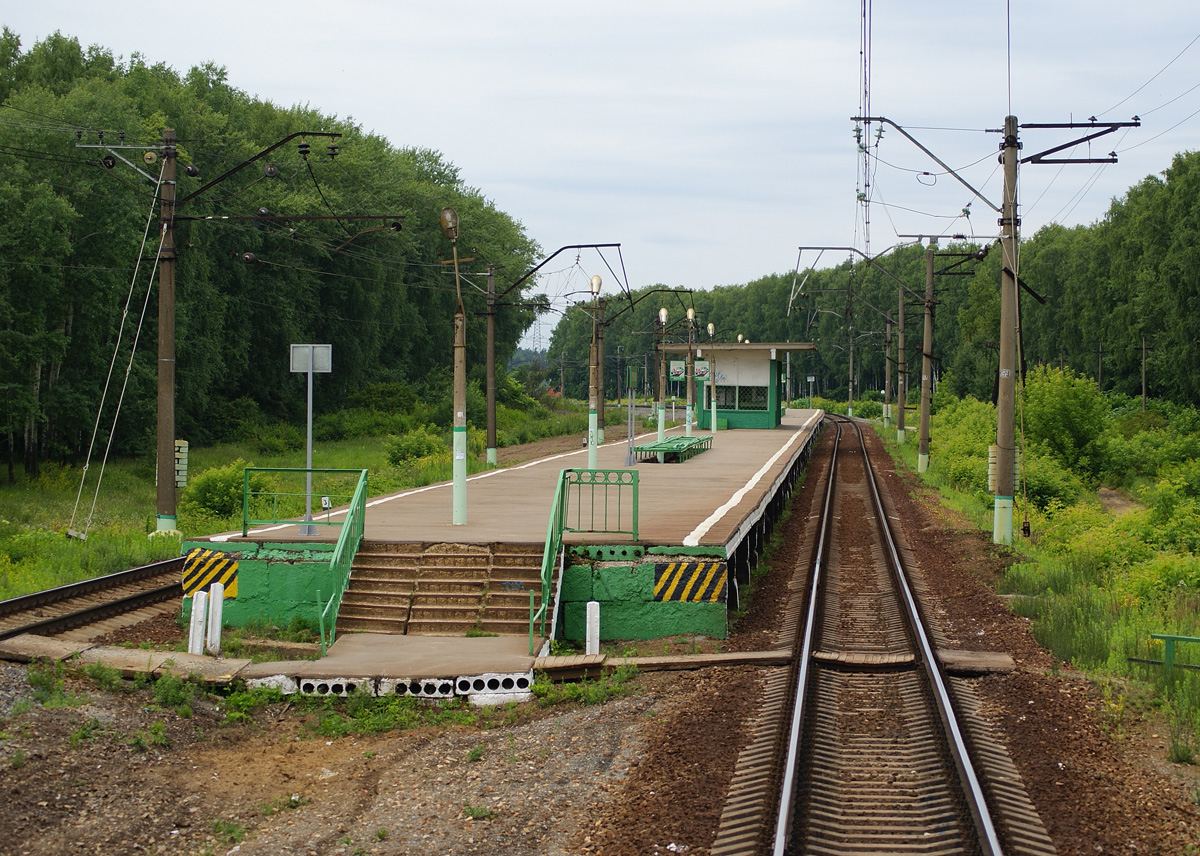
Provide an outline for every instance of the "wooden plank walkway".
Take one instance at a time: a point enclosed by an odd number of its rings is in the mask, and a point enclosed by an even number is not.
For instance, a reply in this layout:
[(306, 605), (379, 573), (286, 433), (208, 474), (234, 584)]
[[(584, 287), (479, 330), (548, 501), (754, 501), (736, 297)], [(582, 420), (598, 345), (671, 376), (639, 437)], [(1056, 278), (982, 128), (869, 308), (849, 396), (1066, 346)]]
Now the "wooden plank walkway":
[[(824, 413), (812, 410), (790, 410), (776, 430), (741, 429), (717, 432), (709, 452), (669, 467), (648, 464), (640, 467), (640, 544), (736, 547), (819, 422)], [(562, 468), (586, 468), (587, 450), (581, 450), (474, 475), (467, 481), (467, 524), (452, 525), (452, 484), (445, 482), (369, 500), (366, 518), (366, 539), (386, 541), (436, 543), (544, 543), (553, 493)], [(310, 538), (301, 537), (297, 526), (254, 528), (247, 541), (332, 541), (328, 530)], [(628, 446), (624, 440), (602, 446), (598, 451), (598, 467), (602, 469), (624, 469)], [(566, 535), (567, 543), (622, 543), (629, 537)], [(239, 533), (211, 539), (234, 542), (242, 540)]]

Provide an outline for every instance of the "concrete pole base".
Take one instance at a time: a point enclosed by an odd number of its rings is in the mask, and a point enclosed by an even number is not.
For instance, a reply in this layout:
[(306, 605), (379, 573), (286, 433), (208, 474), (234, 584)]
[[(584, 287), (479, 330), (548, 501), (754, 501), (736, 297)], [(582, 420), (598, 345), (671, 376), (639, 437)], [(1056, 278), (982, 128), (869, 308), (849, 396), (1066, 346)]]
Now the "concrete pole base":
[(467, 445), (467, 428), (455, 426), (453, 430), (453, 502), (452, 525), (465, 525), (467, 521), (466, 505)]
[(929, 453), (918, 453), (918, 473), (925, 473), (929, 467)]
[(994, 520), (993, 543), (1011, 546), (1013, 537), (1013, 498), (996, 496), (994, 502)]

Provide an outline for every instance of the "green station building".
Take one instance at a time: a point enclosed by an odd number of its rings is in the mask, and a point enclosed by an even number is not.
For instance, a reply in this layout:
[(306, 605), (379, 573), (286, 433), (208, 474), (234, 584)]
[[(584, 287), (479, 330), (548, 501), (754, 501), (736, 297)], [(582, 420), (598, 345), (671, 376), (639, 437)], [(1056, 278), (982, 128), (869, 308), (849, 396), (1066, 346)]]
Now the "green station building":
[[(736, 428), (775, 429), (781, 424), (786, 405), (785, 387), (789, 354), (816, 350), (813, 343), (791, 343), (709, 342), (688, 344), (666, 344), (662, 349), (669, 359), (671, 355), (687, 356), (690, 351), (694, 359), (696, 379), (696, 424), (701, 431), (710, 429), (713, 417), (713, 395), (716, 396), (717, 431)], [(798, 372), (798, 366), (793, 366), (793, 373)]]

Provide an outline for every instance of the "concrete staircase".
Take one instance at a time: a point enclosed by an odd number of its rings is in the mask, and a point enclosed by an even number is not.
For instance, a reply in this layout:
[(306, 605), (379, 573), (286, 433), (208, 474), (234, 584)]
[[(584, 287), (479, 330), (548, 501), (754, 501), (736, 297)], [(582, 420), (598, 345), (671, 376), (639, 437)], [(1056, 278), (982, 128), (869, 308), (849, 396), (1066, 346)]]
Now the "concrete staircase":
[(472, 631), (510, 635), (528, 634), (529, 592), (534, 591), (535, 608), (541, 601), (540, 571), (543, 548), (541, 544), (421, 544), (363, 541), (353, 564), (349, 587), (344, 595), (337, 622), (337, 633), (370, 632), (406, 635), (463, 636)]

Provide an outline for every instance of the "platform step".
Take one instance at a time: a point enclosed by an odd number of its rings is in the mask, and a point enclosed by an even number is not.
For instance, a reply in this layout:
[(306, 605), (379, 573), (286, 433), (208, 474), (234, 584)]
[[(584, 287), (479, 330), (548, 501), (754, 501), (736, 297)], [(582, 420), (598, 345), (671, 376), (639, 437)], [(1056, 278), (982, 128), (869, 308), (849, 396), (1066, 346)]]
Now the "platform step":
[(396, 635), (406, 635), (408, 628), (408, 621), (391, 620), (375, 616), (367, 617), (352, 617), (339, 615), (337, 625), (337, 631), (339, 635), (347, 633), (360, 632), (382, 633)]
[(366, 629), (373, 625), (393, 627), (379, 632), (399, 632), (414, 635), (463, 635), (472, 630), (509, 634), (527, 635), (530, 595), (532, 590), (536, 607), (541, 605), (541, 567), (543, 548), (541, 544), (491, 544), (481, 548), (477, 545), (392, 543), (365, 540), (353, 563), (349, 587), (344, 595), (338, 623), (339, 632)]

